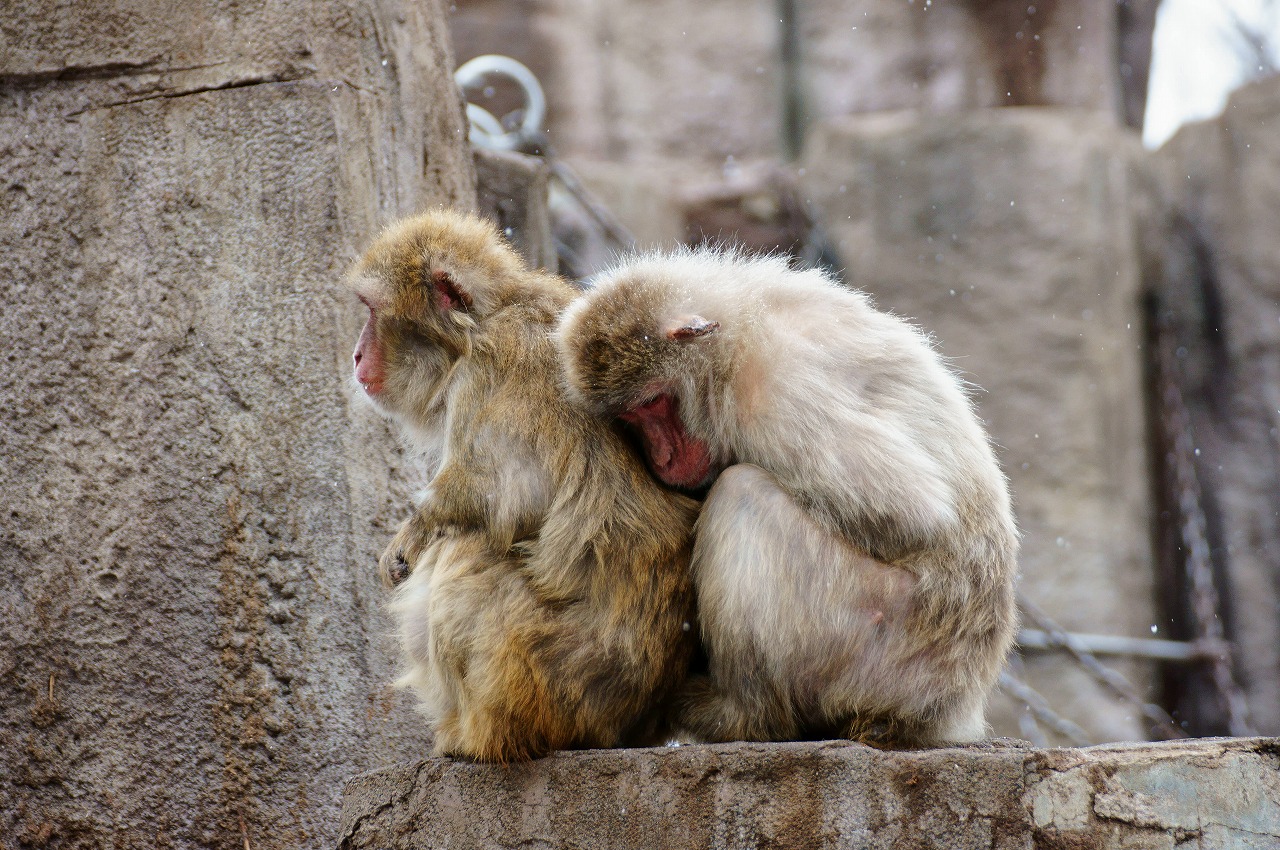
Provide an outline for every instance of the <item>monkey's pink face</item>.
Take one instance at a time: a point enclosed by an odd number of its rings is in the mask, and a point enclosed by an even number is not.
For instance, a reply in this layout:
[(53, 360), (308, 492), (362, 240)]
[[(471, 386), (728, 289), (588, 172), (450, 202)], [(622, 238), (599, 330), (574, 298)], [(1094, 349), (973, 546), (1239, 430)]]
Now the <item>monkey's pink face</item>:
[(376, 309), (372, 302), (361, 295), (361, 300), (369, 310), (369, 316), (362, 330), (353, 354), (355, 378), (370, 398), (375, 399), (383, 390), (386, 377), (385, 362), (377, 336), (376, 327)]
[(662, 393), (651, 400), (621, 413), (620, 418), (631, 426), (640, 438), (651, 469), (658, 478), (670, 486), (686, 489), (698, 489), (711, 482), (715, 472), (707, 443), (691, 436), (685, 428), (679, 412), (679, 404), (670, 394)]

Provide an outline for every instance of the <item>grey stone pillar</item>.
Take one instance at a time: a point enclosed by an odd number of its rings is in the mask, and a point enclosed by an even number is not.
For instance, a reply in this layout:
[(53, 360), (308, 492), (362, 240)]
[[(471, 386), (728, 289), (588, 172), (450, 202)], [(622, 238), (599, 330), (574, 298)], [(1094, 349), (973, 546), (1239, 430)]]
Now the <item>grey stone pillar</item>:
[(473, 204), (472, 169), (439, 6), (390, 0), (241, 4), (117, 0), (90, 4), (10, 3), (0, 23), (0, 317), (6, 359), (0, 394), (0, 830), (2, 846), (96, 847), (121, 846), (294, 848), (330, 844), (336, 834), (341, 783), (354, 772), (425, 752), (422, 726), (387, 688), (395, 653), (373, 575), (374, 557), (402, 514), (409, 487), (394, 439), (347, 386), (348, 356), (361, 320), (359, 307), (335, 283), (358, 251), (390, 217), (436, 203)]

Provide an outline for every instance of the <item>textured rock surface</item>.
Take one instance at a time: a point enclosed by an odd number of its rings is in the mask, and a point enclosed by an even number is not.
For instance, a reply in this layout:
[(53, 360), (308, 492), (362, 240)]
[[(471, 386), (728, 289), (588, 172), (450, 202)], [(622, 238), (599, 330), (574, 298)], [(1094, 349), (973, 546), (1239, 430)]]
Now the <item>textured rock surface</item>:
[(404, 512), (408, 488), (389, 430), (354, 397), (346, 375), (361, 311), (335, 284), (357, 251), (390, 216), (436, 202), (473, 204), (471, 167), (438, 7), (409, 2), (232, 4), (123, 1), (83, 5), (11, 3), (0, 20), (0, 323), (6, 351), (0, 410), (0, 846), (70, 848), (123, 846), (296, 848), (333, 842), (341, 781), (353, 772), (422, 753), (428, 743), (420, 725), (386, 688), (395, 654), (373, 576), (374, 557)]
[(1123, 745), (1074, 750), (1035, 750), (1013, 743), (893, 754), (841, 742), (765, 745), (745, 744), (558, 754), (533, 763), (501, 767), (428, 759), (355, 777), (345, 787), (340, 845), (343, 850), (424, 850), (449, 847), (630, 848), (818, 848), (978, 850), (1154, 848), (1270, 848), (1280, 842), (1280, 743), (1273, 739), (1219, 739), (1160, 745)]
[[(1023, 541), (1021, 590), (1071, 630), (1148, 637), (1154, 620), (1142, 377), (1141, 230), (1153, 218), (1155, 181), (1135, 136), (1092, 114), (1067, 110), (997, 109), (941, 117), (909, 112), (846, 118), (820, 127), (805, 157), (806, 183), (851, 284), (870, 291), (880, 306), (913, 318), (938, 337), (940, 350), (981, 390), (975, 396), (1011, 485)], [(1027, 679), (1056, 709), (1085, 727), (1094, 741), (1143, 739), (1143, 724), (1082, 672), (1050, 656), (1028, 657)], [(1136, 665), (1119, 665), (1142, 686), (1150, 683), (1150, 671)], [(995, 712), (1001, 734), (1014, 733), (1008, 713)]]
[(1225, 551), (1236, 637), (1255, 728), (1272, 735), (1280, 729), (1280, 495), (1280, 267), (1280, 77), (1252, 84), (1235, 93), (1220, 118), (1184, 127), (1158, 154), (1167, 188), (1182, 219), (1184, 240), (1167, 259), (1164, 291), (1187, 357), (1183, 358), (1202, 474), (1216, 493), (1215, 544)]

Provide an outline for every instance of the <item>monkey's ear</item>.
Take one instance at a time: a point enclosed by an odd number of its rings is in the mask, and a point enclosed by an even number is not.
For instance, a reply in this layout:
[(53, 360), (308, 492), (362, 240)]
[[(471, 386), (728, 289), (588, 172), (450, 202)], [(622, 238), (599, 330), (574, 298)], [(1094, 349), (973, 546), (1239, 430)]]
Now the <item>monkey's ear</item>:
[(433, 272), (431, 278), (440, 303), (440, 308), (442, 312), (460, 309), (469, 310), (473, 303), (470, 294), (461, 289), (446, 271), (438, 269)]
[(692, 315), (677, 318), (668, 323), (665, 332), (668, 339), (682, 342), (711, 334), (718, 330), (720, 326), (718, 322), (710, 320), (698, 315)]

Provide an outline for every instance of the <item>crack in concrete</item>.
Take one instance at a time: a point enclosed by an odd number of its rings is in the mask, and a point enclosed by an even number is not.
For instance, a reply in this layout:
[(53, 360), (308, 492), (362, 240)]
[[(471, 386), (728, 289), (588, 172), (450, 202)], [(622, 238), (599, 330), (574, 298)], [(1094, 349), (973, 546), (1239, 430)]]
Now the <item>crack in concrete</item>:
[(1242, 833), (1247, 835), (1273, 839), (1280, 838), (1280, 832), (1259, 832), (1238, 826), (1224, 824), (1214, 821), (1204, 821), (1201, 830), (1206, 826), (1218, 827), (1228, 832)]
[(161, 60), (160, 55), (147, 59), (135, 62), (124, 61), (103, 63), (95, 65), (71, 66), (49, 70), (13, 73), (0, 75), (0, 84), (17, 85), (30, 85), (48, 82), (121, 77), (155, 72)]
[(348, 841), (355, 838), (363, 825), (378, 818), (382, 813), (405, 803), (417, 787), (423, 772), (428, 766), (428, 762), (420, 760), (415, 767), (412, 778), (403, 783), (401, 790), (392, 797), (379, 805), (374, 810), (363, 813), (355, 818), (338, 840), (338, 848), (348, 847)]
[(163, 90), (142, 96), (100, 104), (66, 113), (65, 117), (72, 118), (89, 112), (126, 106), (164, 98), (178, 98), (207, 93), (255, 86), (297, 82), (306, 79), (308, 75), (290, 75), (282, 72), (273, 74), (230, 80), (220, 84), (200, 86), (177, 90)]
[(181, 66), (162, 65), (163, 58), (159, 55), (135, 62), (128, 61), (110, 62), (91, 65), (73, 65), (60, 68), (36, 71), (0, 74), (0, 86), (24, 87), (53, 82), (65, 82), (125, 78), (151, 74), (179, 73), (214, 68), (231, 64), (230, 60)]

